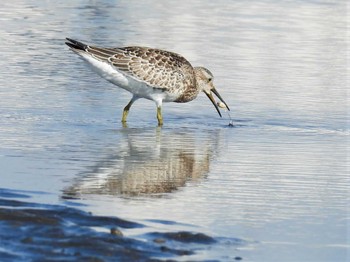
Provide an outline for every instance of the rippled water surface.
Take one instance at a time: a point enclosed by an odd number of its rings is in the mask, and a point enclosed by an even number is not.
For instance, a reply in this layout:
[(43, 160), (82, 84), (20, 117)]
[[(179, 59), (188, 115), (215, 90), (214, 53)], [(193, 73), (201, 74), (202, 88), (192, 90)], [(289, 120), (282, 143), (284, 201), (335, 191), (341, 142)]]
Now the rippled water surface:
[[(173, 3), (158, 1), (18, 1), (4, 1), (0, 8), (0, 143), (1, 189), (27, 191), (31, 202), (46, 205), (73, 206), (98, 216), (116, 217), (139, 223), (144, 227), (123, 230), (124, 235), (144, 241), (150, 232), (174, 232), (183, 230), (205, 234), (220, 240), (213, 244), (192, 247), (193, 253), (176, 254), (171, 258), (176, 260), (261, 261), (345, 261), (350, 259), (349, 203), (350, 199), (349, 159), (349, 121), (346, 22), (346, 1), (177, 1)], [(234, 126), (229, 128), (230, 116), (222, 109), (223, 118), (219, 117), (209, 100), (202, 94), (193, 102), (185, 104), (168, 103), (163, 106), (164, 127), (156, 127), (155, 106), (152, 101), (138, 100), (131, 108), (128, 125), (124, 128), (120, 122), (122, 110), (132, 96), (95, 75), (64, 43), (64, 37), (75, 38), (95, 45), (112, 46), (140, 45), (161, 48), (180, 53), (194, 65), (206, 66), (213, 72), (217, 89), (230, 107)], [(0, 251), (8, 252), (4, 245)]]

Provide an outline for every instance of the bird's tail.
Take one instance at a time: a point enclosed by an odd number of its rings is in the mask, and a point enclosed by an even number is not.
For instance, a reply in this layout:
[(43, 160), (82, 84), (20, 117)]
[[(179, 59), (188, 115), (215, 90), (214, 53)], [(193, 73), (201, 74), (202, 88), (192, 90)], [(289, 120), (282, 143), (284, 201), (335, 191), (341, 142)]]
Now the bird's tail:
[(65, 39), (69, 41), (70, 42), (65, 42), (65, 44), (69, 46), (73, 51), (84, 51), (86, 50), (88, 46), (85, 44), (81, 42), (68, 38)]
[(71, 49), (73, 51), (80, 55), (84, 55), (87, 54), (98, 60), (102, 61), (107, 62), (109, 58), (117, 54), (123, 54), (123, 50), (120, 48), (102, 48), (94, 46), (87, 45), (81, 42), (69, 38), (65, 38), (70, 42), (65, 42), (65, 44), (69, 46)]

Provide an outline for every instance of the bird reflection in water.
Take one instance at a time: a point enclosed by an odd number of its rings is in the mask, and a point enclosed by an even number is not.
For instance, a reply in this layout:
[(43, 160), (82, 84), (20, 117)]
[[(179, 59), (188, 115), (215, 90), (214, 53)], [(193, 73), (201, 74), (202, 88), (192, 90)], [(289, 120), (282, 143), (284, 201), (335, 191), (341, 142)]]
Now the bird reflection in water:
[(106, 158), (96, 163), (90, 170), (76, 178), (71, 186), (65, 189), (63, 193), (63, 198), (79, 198), (85, 195), (94, 194), (132, 196), (161, 196), (166, 193), (170, 193), (180, 188), (185, 186), (188, 181), (195, 182), (199, 181), (204, 178), (208, 174), (209, 170), (210, 161), (217, 145), (217, 141), (218, 135), (216, 131), (207, 132), (191, 130), (161, 130), (160, 128), (144, 130), (145, 129), (134, 129), (124, 128), (121, 140), (118, 144)]

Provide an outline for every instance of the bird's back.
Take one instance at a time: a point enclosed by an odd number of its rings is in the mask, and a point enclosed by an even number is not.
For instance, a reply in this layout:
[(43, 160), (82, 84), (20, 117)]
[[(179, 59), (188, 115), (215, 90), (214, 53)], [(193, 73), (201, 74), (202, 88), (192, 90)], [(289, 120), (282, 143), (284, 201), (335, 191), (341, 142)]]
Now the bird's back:
[[(80, 42), (71, 39), (67, 39), (72, 42), (67, 43), (72, 49), (83, 56), (88, 55), (97, 60), (108, 64), (126, 76), (132, 78), (137, 81), (141, 82), (154, 89), (171, 94), (172, 101), (179, 102), (187, 102), (195, 98), (198, 93), (193, 66), (182, 56), (176, 53), (158, 49), (145, 47), (134, 46), (115, 48), (105, 48), (86, 45)], [(104, 76), (108, 81), (108, 77)]]
[(155, 88), (158, 88), (173, 93), (195, 86), (195, 79), (193, 67), (191, 65), (185, 58), (175, 53), (158, 49), (131, 46), (133, 47), (126, 47), (114, 49), (117, 53), (108, 60), (118, 69), (137, 78)]

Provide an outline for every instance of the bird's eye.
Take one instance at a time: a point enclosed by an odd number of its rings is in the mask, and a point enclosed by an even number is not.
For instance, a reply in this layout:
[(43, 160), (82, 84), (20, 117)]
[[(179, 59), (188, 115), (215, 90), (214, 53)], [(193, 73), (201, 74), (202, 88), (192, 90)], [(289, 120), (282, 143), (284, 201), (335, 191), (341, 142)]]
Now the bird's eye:
[(211, 82), (212, 80), (212, 78), (208, 78), (208, 82)]

